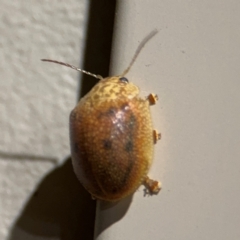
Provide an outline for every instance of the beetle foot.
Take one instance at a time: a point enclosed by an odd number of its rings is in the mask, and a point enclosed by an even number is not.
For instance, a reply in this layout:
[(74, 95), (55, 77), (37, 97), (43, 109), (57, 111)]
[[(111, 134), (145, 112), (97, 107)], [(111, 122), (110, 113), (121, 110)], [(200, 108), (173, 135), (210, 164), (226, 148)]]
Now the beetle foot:
[(148, 102), (149, 100), (150, 105), (155, 105), (158, 99), (158, 96), (155, 94), (151, 94), (153, 93), (149, 94), (149, 96), (147, 98)]
[(154, 144), (156, 144), (159, 139), (160, 141), (161, 137), (161, 133), (157, 133), (159, 132), (157, 130), (153, 130), (153, 136)]
[(145, 193), (145, 195), (149, 195), (158, 194), (158, 193), (161, 189), (161, 182), (154, 180), (151, 179), (147, 176), (144, 181), (143, 184), (146, 188), (144, 191)]

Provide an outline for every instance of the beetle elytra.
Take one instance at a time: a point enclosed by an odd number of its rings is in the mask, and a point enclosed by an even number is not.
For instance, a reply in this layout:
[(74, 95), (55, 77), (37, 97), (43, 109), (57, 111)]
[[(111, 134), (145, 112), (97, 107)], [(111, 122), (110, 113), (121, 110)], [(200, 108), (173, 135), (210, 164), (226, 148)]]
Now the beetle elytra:
[(81, 183), (94, 198), (109, 201), (117, 201), (131, 194), (142, 184), (146, 186), (150, 194), (159, 192), (160, 188), (160, 182), (150, 179), (147, 175), (153, 159), (153, 146), (159, 140), (161, 136), (157, 131), (153, 129), (150, 111), (150, 106), (156, 103), (157, 99), (157, 95), (151, 94), (146, 98), (139, 97), (139, 88), (135, 85), (129, 82), (125, 76), (128, 72), (135, 61), (138, 55), (144, 46), (158, 31), (153, 31), (141, 42), (132, 60), (127, 68), (121, 75), (104, 78), (73, 66), (62, 62), (46, 59), (41, 59), (44, 61), (53, 62), (64, 65), (94, 77), (100, 80), (92, 89), (88, 94), (81, 98), (77, 105), (70, 114), (70, 141), (73, 167), (76, 174)]

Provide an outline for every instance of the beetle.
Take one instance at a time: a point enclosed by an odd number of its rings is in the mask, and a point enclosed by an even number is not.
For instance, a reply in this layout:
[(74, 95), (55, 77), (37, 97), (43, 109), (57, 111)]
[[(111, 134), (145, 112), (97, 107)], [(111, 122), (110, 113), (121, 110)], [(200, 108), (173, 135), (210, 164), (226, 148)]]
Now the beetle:
[(157, 131), (153, 129), (150, 111), (150, 106), (155, 104), (157, 100), (157, 95), (151, 94), (146, 98), (139, 97), (139, 88), (128, 80), (125, 76), (129, 71), (143, 47), (158, 31), (154, 30), (139, 45), (133, 58), (128, 67), (121, 75), (104, 78), (100, 75), (96, 75), (66, 63), (47, 59), (42, 59), (42, 61), (54, 62), (72, 68), (81, 72), (92, 76), (100, 80), (91, 90), (88, 94), (81, 98), (77, 105), (72, 111), (70, 115), (70, 139), (72, 162), (74, 171), (78, 179), (93, 198), (112, 202), (117, 201), (135, 192), (141, 184), (145, 184), (148, 194), (154, 194), (158, 193), (161, 187), (160, 182), (150, 179), (147, 175), (153, 159), (153, 146), (159, 140), (161, 136)]

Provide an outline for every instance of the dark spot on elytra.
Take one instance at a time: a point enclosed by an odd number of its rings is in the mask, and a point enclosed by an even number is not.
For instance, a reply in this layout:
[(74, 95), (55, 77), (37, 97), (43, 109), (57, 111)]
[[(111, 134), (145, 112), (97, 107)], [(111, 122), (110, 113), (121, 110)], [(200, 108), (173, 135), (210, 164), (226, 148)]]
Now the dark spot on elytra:
[(128, 166), (125, 170), (125, 172), (123, 176), (122, 177), (121, 186), (124, 187), (129, 178), (129, 174), (130, 175), (135, 163), (135, 161), (134, 156), (131, 156), (132, 155), (130, 151), (129, 155), (130, 153), (131, 158), (128, 160), (130, 160)]
[(137, 122), (135, 117), (133, 114), (130, 116), (129, 123), (128, 124), (130, 129), (132, 130), (135, 126)]
[(130, 139), (125, 146), (125, 151), (129, 153), (130, 152), (133, 150), (133, 143)]
[(110, 140), (106, 139), (104, 140), (103, 141), (103, 145), (104, 149), (109, 150), (112, 148), (112, 142)]
[(117, 111), (117, 109), (115, 108), (110, 108), (107, 112), (108, 115), (115, 115)]

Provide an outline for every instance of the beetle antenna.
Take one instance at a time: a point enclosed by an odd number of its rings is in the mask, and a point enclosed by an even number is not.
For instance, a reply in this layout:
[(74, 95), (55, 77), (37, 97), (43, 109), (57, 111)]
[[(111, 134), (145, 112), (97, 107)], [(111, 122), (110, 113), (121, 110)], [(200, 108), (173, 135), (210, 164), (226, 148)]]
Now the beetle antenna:
[(125, 76), (127, 74), (134, 63), (139, 54), (147, 42), (158, 33), (158, 30), (156, 29), (154, 30), (147, 35), (142, 41), (138, 47), (129, 65), (125, 71), (121, 74), (121, 76)]
[(66, 66), (78, 71), (91, 76), (101, 80), (102, 79), (104, 78), (100, 75), (93, 74), (84, 70), (78, 68), (72, 65), (58, 61), (54, 60), (46, 59), (41, 59), (41, 61), (56, 63), (61, 65)]

